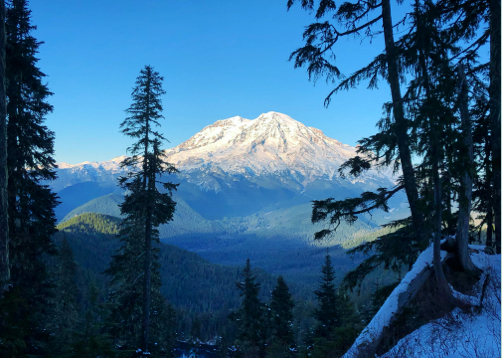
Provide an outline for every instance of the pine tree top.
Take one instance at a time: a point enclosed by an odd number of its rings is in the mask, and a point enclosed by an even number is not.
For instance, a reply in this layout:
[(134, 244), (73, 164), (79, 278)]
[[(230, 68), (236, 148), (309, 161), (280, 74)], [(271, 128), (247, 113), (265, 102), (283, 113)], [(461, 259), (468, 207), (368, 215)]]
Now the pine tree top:
[(143, 154), (146, 149), (156, 141), (160, 142), (165, 140), (164, 136), (159, 132), (154, 129), (161, 126), (159, 120), (164, 118), (162, 114), (163, 110), (161, 96), (166, 93), (162, 87), (163, 77), (149, 65), (140, 71), (140, 75), (137, 78), (131, 95), (133, 102), (131, 106), (125, 111), (129, 116), (120, 124), (121, 133), (139, 140), (127, 149), (133, 155)]

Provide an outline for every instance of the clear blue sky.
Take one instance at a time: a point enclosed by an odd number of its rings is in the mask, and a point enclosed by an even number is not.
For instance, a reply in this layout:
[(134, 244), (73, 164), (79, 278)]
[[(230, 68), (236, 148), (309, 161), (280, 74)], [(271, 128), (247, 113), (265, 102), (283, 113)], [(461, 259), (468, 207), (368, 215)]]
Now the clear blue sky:
[[(315, 84), (309, 80), (305, 69), (294, 69), (293, 63), (288, 61), (290, 53), (301, 46), (304, 27), (313, 21), (313, 17), (296, 6), (288, 12), (285, 0), (257, 0), (253, 1), (231, 0), (156, 0), (100, 0), (32, 0), (29, 4), (32, 14), (32, 21), (38, 28), (33, 34), (38, 40), (46, 42), (40, 47), (39, 64), (54, 95), (50, 99), (55, 111), (47, 117), (46, 125), (56, 133), (56, 161), (75, 164), (84, 161), (104, 161), (123, 154), (132, 141), (119, 132), (119, 125), (125, 117), (124, 111), (131, 103), (131, 91), (140, 69), (151, 64), (164, 78), (165, 95), (163, 101), (165, 121), (161, 130), (170, 141), (164, 148), (176, 146), (216, 120), (238, 115), (252, 119), (267, 111), (283, 112), (307, 125), (321, 129), (327, 135), (349, 145), (355, 145), (358, 139), (375, 133), (375, 123), (382, 115), (382, 104), (390, 99), (387, 83), (381, 82), (379, 91), (360, 89), (336, 95), (328, 109), (322, 105), (332, 86), (321, 79)], [(368, 63), (383, 47), (382, 41), (367, 42), (356, 39), (342, 42), (337, 49), (337, 63), (346, 75)]]

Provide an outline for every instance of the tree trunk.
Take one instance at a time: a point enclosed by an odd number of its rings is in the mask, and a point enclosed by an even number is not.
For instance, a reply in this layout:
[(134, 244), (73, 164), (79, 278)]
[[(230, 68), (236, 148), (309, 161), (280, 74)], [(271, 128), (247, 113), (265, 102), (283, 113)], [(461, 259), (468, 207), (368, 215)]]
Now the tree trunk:
[(452, 199), (451, 186), (452, 180), (451, 175), (449, 171), (444, 171), (443, 181), (447, 183), (448, 187), (442, 194), (444, 198), (446, 206), (446, 218), (443, 219), (446, 221), (447, 229), (447, 234), (453, 236), (455, 232), (455, 227), (456, 223), (453, 216), (452, 209), (453, 209), (452, 204)]
[(151, 266), (152, 246), (151, 242), (152, 228), (151, 211), (148, 207), (146, 220), (145, 241), (145, 270), (144, 281), (143, 304), (143, 338), (142, 347), (143, 352), (148, 352), (149, 333), (150, 323), (150, 313), (151, 291)]
[[(442, 214), (441, 180), (440, 180), (438, 163), (439, 159), (438, 141), (437, 138), (436, 130), (432, 127), (432, 147), (433, 165), (432, 165), (434, 189), (434, 205), (435, 209), (434, 222), (433, 262), (433, 266), (438, 288), (442, 296), (447, 302), (451, 302), (452, 304), (457, 305), (450, 287), (446, 279), (442, 265), (441, 252), (441, 236)], [(431, 127), (434, 125), (432, 122)]]
[(7, 189), (8, 183), (7, 154), (7, 131), (6, 96), (6, 40), (5, 17), (5, 1), (0, 1), (0, 298), (2, 298), (4, 293), (8, 287), (10, 279), (9, 254), (9, 236), (8, 213), (8, 193)]
[(488, 211), (486, 215), (486, 223), (487, 227), (486, 236), (486, 241), (485, 246), (490, 249), (493, 250), (493, 221), (492, 206), (490, 200), (488, 203)]
[[(440, 120), (435, 111), (433, 111), (434, 106), (432, 97), (430, 91), (430, 83), (425, 53), (423, 48), (419, 49), (419, 62), (421, 70), (421, 76), (423, 80), (426, 97), (425, 106), (429, 107), (428, 122), (429, 120), (430, 134), (429, 142), (430, 148), (430, 154), (432, 165), (432, 178), (434, 190), (434, 209), (433, 226), (434, 230), (433, 253), (433, 265), (438, 288), (444, 298), (449, 302), (455, 302), (451, 289), (447, 281), (442, 267), (441, 250), (442, 224), (442, 186), (439, 169), (439, 164), (443, 161), (443, 157), (439, 137), (438, 125), (440, 125)], [(417, 33), (421, 33), (421, 21), (418, 21)]]
[(461, 175), (460, 181), (461, 185), (459, 196), (459, 203), (458, 220), (456, 234), (456, 239), (457, 255), (463, 270), (469, 273), (475, 273), (478, 271), (472, 262), (468, 248), (469, 224), (471, 209), (474, 164), (472, 131), (468, 109), (468, 89), (467, 80), (462, 65), (458, 65), (458, 72), (461, 85), (459, 102), (464, 149), (466, 156), (466, 160), (463, 165), (464, 171)]
[(493, 216), (492, 185), (491, 160), (490, 162), (491, 152), (491, 147), (490, 138), (487, 132), (485, 138), (485, 165), (486, 179), (484, 184), (485, 186), (485, 199), (484, 197), (486, 208), (486, 217), (485, 221), (487, 226), (486, 233), (486, 240), (485, 244), (487, 248), (493, 249)]
[(147, 73), (148, 79), (146, 85), (146, 92), (147, 96), (146, 103), (146, 121), (145, 148), (143, 162), (143, 194), (148, 197), (147, 202), (145, 226), (145, 257), (144, 276), (143, 299), (143, 313), (142, 330), (143, 334), (142, 339), (141, 348), (144, 352), (148, 352), (149, 333), (150, 323), (151, 280), (151, 253), (152, 249), (151, 244), (152, 236), (152, 215), (149, 198), (151, 185), (150, 170), (152, 169), (149, 165), (149, 140), (150, 98), (150, 83), (151, 73), (150, 68), (147, 68)]
[(501, 17), (501, 4), (500, 0), (490, 0), (490, 84), (489, 88), (490, 102), (490, 119), (491, 133), (492, 155), (493, 164), (492, 169), (493, 186), (494, 190), (493, 197), (494, 219), (495, 227), (495, 241), (496, 253), (501, 254), (501, 147), (500, 143), (501, 139), (501, 116), (500, 112), (501, 106), (501, 74), (500, 70), (501, 66), (501, 55), (500, 51), (501, 41), (501, 27), (500, 23)]
[(382, 13), (386, 55), (388, 70), (388, 80), (391, 90), (393, 105), (393, 111), (396, 127), (396, 135), (404, 180), (404, 184), (411, 212), (413, 225), (418, 237), (421, 242), (428, 242), (428, 236), (423, 226), (423, 216), (420, 210), (418, 201), (419, 201), (418, 193), (413, 166), (411, 158), (410, 143), (408, 132), (408, 126), (405, 119), (400, 87), (396, 50), (394, 42), (393, 29), (391, 14), (390, 0), (382, 0)]

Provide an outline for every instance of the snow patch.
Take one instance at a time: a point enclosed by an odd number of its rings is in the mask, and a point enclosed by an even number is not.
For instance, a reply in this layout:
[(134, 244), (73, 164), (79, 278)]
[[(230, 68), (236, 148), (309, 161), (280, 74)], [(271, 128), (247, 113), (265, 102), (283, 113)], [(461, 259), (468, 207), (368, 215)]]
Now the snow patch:
[[(390, 325), (392, 316), (398, 309), (399, 295), (406, 291), (411, 283), (425, 268), (432, 267), (433, 257), (433, 247), (431, 244), (425, 251), (420, 254), (410, 271), (406, 275), (398, 286), (394, 290), (371, 321), (358, 337), (350, 349), (345, 353), (344, 358), (348, 358), (357, 357), (361, 348), (372, 342), (375, 338), (380, 336), (384, 328)], [(442, 251), (441, 254), (442, 258), (446, 257), (446, 252)]]
[[(395, 358), (399, 357), (422, 358), (447, 358), (483, 357), (492, 358), (501, 357), (501, 290), (500, 286), (501, 280), (501, 255), (489, 255), (483, 252), (484, 247), (476, 246), (470, 246), (475, 252), (470, 255), (474, 264), (483, 271), (481, 278), (475, 287), (476, 297), (462, 295), (457, 292), (458, 297), (464, 299), (469, 298), (473, 304), (482, 304), (479, 313), (475, 307), (473, 312), (467, 314), (458, 308), (446, 317), (442, 318), (421, 327), (399, 341), (394, 347), (380, 358)], [(483, 286), (488, 278), (484, 300), (480, 302)]]

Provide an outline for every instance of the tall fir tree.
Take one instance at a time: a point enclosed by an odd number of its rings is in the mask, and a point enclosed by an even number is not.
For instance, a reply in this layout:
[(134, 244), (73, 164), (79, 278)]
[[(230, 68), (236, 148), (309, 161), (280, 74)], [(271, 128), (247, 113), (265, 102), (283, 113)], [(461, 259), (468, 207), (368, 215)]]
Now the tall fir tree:
[[(166, 139), (155, 129), (160, 126), (159, 120), (163, 118), (161, 96), (165, 92), (162, 88), (163, 78), (150, 66), (145, 66), (138, 77), (132, 93), (133, 104), (125, 112), (130, 115), (121, 123), (122, 133), (138, 140), (127, 150), (132, 154), (121, 163), (121, 167), (126, 167), (131, 170), (118, 180), (120, 185), (127, 192), (120, 209), (125, 218), (121, 224), (119, 237), (123, 245), (114, 256), (108, 272), (112, 277), (112, 284), (115, 288), (113, 294), (116, 307), (111, 316), (116, 324), (112, 327), (127, 344), (139, 348), (145, 355), (149, 350), (151, 337), (150, 329), (155, 326), (154, 338), (158, 344), (160, 338), (165, 344), (160, 348), (159, 344), (151, 349), (167, 349), (166, 338), (162, 339), (159, 335), (168, 336), (169, 328), (158, 320), (164, 320), (168, 325), (172, 320), (172, 310), (160, 293), (161, 283), (158, 258), (158, 249), (152, 245), (159, 243), (158, 226), (172, 220), (176, 204), (172, 199), (172, 190), (176, 189), (177, 185), (159, 181), (162, 174), (171, 174), (177, 171), (173, 165), (163, 160), (163, 152), (160, 148), (161, 142)], [(156, 184), (161, 184), (166, 192), (160, 192)]]
[(319, 303), (314, 315), (318, 322), (318, 325), (315, 332), (317, 337), (328, 338), (335, 327), (339, 326), (339, 316), (337, 306), (337, 293), (334, 282), (335, 274), (331, 261), (331, 257), (328, 253), (325, 257), (325, 263), (322, 265), (320, 286), (319, 289), (314, 292)]
[(235, 322), (237, 327), (236, 342), (242, 355), (247, 358), (264, 357), (265, 353), (265, 332), (264, 321), (265, 317), (264, 310), (264, 304), (260, 301), (258, 296), (260, 289), (260, 284), (256, 282), (256, 277), (252, 273), (249, 257), (242, 273), (242, 281), (237, 283), (237, 288), (239, 289), (242, 299), (241, 308), (229, 317)]
[(272, 296), (270, 304), (269, 340), (268, 357), (287, 357), (291, 355), (290, 347), (291, 349), (294, 345), (293, 320), (293, 312), (294, 304), (291, 293), (281, 274), (277, 280), (277, 284), (272, 292)]
[(8, 209), (8, 179), (7, 156), (7, 125), (6, 92), (6, 39), (5, 16), (5, 0), (0, 1), (0, 300), (3, 296), (3, 292), (7, 290), (10, 278), (9, 255)]
[(348, 296), (340, 294), (338, 288), (334, 285), (335, 273), (332, 264), (330, 254), (326, 255), (324, 264), (322, 265), (320, 287), (314, 292), (317, 298), (318, 306), (314, 312), (314, 316), (318, 322), (314, 332), (306, 337), (307, 348), (301, 352), (301, 356), (315, 358), (337, 358), (342, 356), (352, 344), (359, 334), (361, 327), (361, 319), (356, 313), (353, 305)]
[[(22, 344), (24, 348), (19, 349), (15, 355), (20, 356), (33, 353), (40, 354), (45, 350), (41, 342), (47, 339), (44, 329), (44, 323), (47, 313), (47, 302), (50, 290), (43, 256), (56, 252), (50, 237), (56, 232), (54, 208), (57, 204), (56, 196), (42, 181), (55, 180), (54, 133), (44, 125), (45, 116), (53, 110), (47, 99), (51, 93), (43, 82), (45, 76), (37, 66), (38, 59), (36, 57), (40, 43), (31, 34), (35, 28), (31, 23), (31, 14), (26, 0), (13, 0), (7, 5), (5, 22), (7, 43), (6, 56), (7, 136), (8, 154), (7, 159), (8, 177), (9, 255), (11, 288), (5, 298), (7, 300), (15, 299), (17, 308), (15, 312), (9, 312), (9, 319), (15, 319), (15, 315), (23, 315), (17, 325), (18, 334), (22, 337), (21, 341), (17, 340), (16, 345)], [(0, 343), (2, 350), (9, 345), (8, 338)]]
[(502, 238), (501, 231), (501, 207), (502, 203), (501, 194), (501, 100), (501, 28), (500, 24), (501, 16), (501, 2), (497, 0), (490, 0), (489, 6), (490, 22), (490, 83), (489, 87), (490, 109), (491, 144), (492, 160), (493, 205), (495, 229), (495, 245), (497, 254), (501, 254), (501, 242)]

